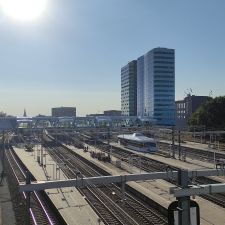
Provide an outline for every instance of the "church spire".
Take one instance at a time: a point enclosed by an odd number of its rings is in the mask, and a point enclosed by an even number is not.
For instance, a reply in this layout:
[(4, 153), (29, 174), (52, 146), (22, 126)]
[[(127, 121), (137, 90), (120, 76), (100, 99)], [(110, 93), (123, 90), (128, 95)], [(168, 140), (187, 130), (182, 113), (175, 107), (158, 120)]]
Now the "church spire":
[(23, 117), (27, 117), (26, 110), (25, 108), (24, 110)]

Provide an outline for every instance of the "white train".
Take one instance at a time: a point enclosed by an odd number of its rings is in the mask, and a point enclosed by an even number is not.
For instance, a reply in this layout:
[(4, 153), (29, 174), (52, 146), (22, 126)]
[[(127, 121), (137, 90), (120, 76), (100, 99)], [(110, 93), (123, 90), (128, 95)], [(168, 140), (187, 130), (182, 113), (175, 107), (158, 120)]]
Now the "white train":
[(118, 140), (119, 143), (124, 146), (130, 149), (142, 152), (149, 152), (149, 153), (157, 151), (157, 145), (155, 139), (151, 138), (149, 138), (140, 133), (135, 133), (133, 134), (125, 134), (119, 135), (117, 136)]

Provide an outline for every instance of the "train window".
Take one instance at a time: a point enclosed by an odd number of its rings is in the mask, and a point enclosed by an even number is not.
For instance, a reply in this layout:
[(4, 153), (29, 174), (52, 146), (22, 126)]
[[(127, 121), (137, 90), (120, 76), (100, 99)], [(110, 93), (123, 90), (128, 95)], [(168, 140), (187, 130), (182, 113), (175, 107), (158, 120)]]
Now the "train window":
[(148, 147), (156, 147), (156, 143), (150, 142), (152, 143), (145, 143), (145, 146)]

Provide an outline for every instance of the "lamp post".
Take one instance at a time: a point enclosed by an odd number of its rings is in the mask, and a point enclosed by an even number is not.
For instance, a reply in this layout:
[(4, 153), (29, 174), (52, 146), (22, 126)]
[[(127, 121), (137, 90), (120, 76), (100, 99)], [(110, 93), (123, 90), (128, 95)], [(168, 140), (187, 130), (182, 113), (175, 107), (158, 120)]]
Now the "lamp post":
[(42, 130), (41, 143), (41, 150), (40, 154), (41, 160), (40, 158), (41, 162), (41, 166), (43, 166), (44, 162), (43, 164), (43, 141), (44, 133), (44, 129)]

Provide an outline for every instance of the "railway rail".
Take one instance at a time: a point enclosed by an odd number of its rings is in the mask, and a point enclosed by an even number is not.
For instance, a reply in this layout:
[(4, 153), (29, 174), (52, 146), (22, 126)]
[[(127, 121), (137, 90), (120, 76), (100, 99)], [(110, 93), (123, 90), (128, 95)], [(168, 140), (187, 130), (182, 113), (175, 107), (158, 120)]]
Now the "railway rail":
[[(175, 167), (171, 167), (171, 166), (166, 164), (149, 158), (144, 156), (140, 156), (139, 154), (135, 154), (132, 152), (128, 150), (110, 145), (107, 144), (103, 142), (101, 144), (95, 145), (95, 147), (108, 154), (110, 153), (111, 154), (117, 158), (121, 159), (126, 162), (130, 164), (129, 159), (133, 158), (132, 159), (133, 166), (134, 166), (143, 170), (147, 172), (155, 172), (164, 171), (168, 169), (177, 170), (180, 168)], [(210, 201), (224, 208), (225, 208), (225, 193), (219, 193), (221, 194), (203, 195), (201, 197)], [(215, 180), (205, 177), (199, 177), (194, 180), (195, 185), (196, 184), (211, 184), (216, 182)], [(171, 183), (178, 185), (175, 181), (172, 180)], [(88, 139), (88, 135), (85, 135), (86, 139)], [(225, 155), (223, 155), (223, 156), (225, 160)]]
[[(103, 221), (107, 224), (155, 224), (167, 224), (167, 218), (159, 212), (141, 201), (141, 202), (126, 191), (125, 196), (124, 196), (119, 187), (113, 184), (107, 186), (103, 185), (99, 187), (91, 187), (79, 189), (80, 192), (84, 195), (87, 200), (98, 214)], [(64, 163), (65, 166), (62, 168), (64, 172), (69, 178), (73, 178), (82, 179), (83, 176), (89, 177), (92, 176), (99, 176), (103, 175), (88, 165), (75, 155), (75, 153), (73, 154), (68, 150), (61, 146), (56, 146), (52, 147), (51, 144), (46, 143), (45, 147), (51, 156), (60, 164)]]
[[(181, 153), (182, 153), (187, 157), (200, 160), (203, 161), (207, 161), (211, 163), (215, 162), (214, 161), (218, 162), (222, 160), (225, 162), (225, 155), (223, 152), (219, 152), (218, 150), (213, 151), (209, 151), (186, 147), (181, 146)], [(165, 154), (171, 152), (170, 145), (171, 144), (166, 143), (158, 142), (158, 145), (160, 149), (160, 152), (165, 153)], [(179, 152), (179, 148), (176, 144), (174, 147), (175, 148), (175, 152), (178, 156)]]
[[(225, 208), (225, 193), (217, 193), (219, 194), (215, 194), (209, 195), (209, 194), (201, 196), (202, 197), (208, 200), (213, 202), (222, 207)], [(199, 184), (214, 184), (219, 183), (219, 182), (206, 177), (197, 177), (195, 181)]]
[[(10, 178), (10, 181), (11, 193), (13, 196), (13, 203), (15, 211), (16, 216), (17, 224), (22, 224), (45, 225), (49, 225), (66, 224), (60, 216), (60, 215), (56, 213), (56, 210), (52, 210), (52, 206), (49, 205), (49, 200), (47, 196), (44, 192), (31, 192), (30, 194), (23, 192), (22, 195), (18, 193), (17, 187), (19, 182), (25, 182), (26, 178), (26, 169), (24, 165), (22, 165), (12, 148), (8, 146), (7, 151), (5, 151), (5, 160), (7, 164), (8, 171), (8, 175), (12, 174), (14, 179)], [(27, 205), (28, 201), (29, 197), (29, 205)]]

